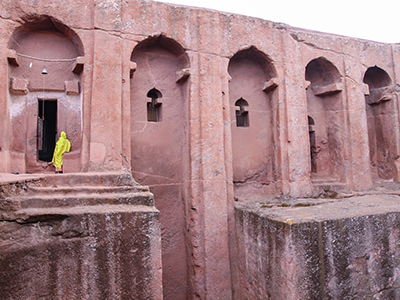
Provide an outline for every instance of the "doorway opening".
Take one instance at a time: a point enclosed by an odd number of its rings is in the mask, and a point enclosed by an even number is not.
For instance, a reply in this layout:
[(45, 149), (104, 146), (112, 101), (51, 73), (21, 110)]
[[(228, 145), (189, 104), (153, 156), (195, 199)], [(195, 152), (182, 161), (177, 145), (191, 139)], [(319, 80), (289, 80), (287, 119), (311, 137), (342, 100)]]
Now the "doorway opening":
[(315, 122), (313, 118), (309, 116), (308, 117), (309, 137), (310, 146), (311, 164), (311, 172), (313, 173), (317, 173), (317, 164), (316, 160), (318, 152), (319, 152), (317, 146), (316, 147), (315, 127)]
[(56, 142), (57, 126), (57, 99), (38, 99), (38, 109), (37, 132), (37, 140), (38, 156), (39, 160), (48, 162), (52, 161), (53, 154)]

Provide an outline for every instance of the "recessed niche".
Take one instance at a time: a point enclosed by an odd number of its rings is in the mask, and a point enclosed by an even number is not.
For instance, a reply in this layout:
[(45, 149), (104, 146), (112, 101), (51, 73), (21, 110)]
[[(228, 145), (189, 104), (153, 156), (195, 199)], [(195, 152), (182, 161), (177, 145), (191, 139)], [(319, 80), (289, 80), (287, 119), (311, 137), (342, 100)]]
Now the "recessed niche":
[(345, 171), (344, 158), (344, 147), (343, 136), (345, 131), (344, 124), (345, 117), (343, 112), (341, 75), (335, 65), (327, 59), (323, 57), (319, 57), (309, 62), (305, 69), (305, 80), (311, 82), (306, 89), (308, 118), (309, 143), (310, 151), (310, 173), (313, 179), (320, 181), (336, 181), (341, 182), (344, 178)]
[(323, 57), (318, 58), (313, 60), (306, 66), (306, 80), (311, 82), (310, 88), (316, 96), (324, 96), (334, 94), (342, 91), (343, 87), (340, 74), (337, 69), (330, 61)]
[(9, 64), (8, 71), (9, 86), (10, 90), (11, 110), (20, 109), (20, 96), (25, 95), (26, 103), (19, 119), (13, 117), (11, 121), (14, 132), (13, 144), (11, 150), (18, 152), (25, 153), (26, 157), (24, 162), (27, 172), (42, 172), (49, 169), (48, 165), (42, 163), (51, 161), (57, 132), (66, 131), (75, 155), (68, 156), (67, 172), (80, 170), (80, 150), (82, 139), (82, 122), (85, 117), (82, 113), (82, 101), (80, 87), (85, 55), (83, 45), (77, 33), (55, 18), (45, 15), (31, 14), (21, 18), (21, 24), (13, 33), (9, 40), (7, 56)]
[(362, 82), (367, 83), (369, 92), (365, 94), (367, 123), (368, 129), (369, 151), (371, 169), (374, 180), (382, 179), (389, 180), (394, 177), (394, 161), (396, 160), (398, 151), (396, 145), (393, 141), (397, 139), (397, 125), (398, 121), (397, 112), (398, 110), (394, 101), (390, 101), (393, 96), (393, 90), (392, 81), (387, 72), (376, 66), (367, 69)]
[(278, 87), (278, 81), (275, 68), (270, 57), (253, 46), (235, 53), (230, 60), (228, 67), (229, 96), (232, 140), (233, 172), (233, 181), (235, 189), (235, 197), (241, 197), (245, 194), (264, 194), (275, 193), (274, 181), (278, 178), (275, 141), (274, 141), (276, 126)]
[(132, 174), (139, 183), (150, 186), (160, 213), (161, 229), (163, 284), (163, 299), (187, 299), (189, 285), (188, 274), (190, 258), (186, 250), (186, 206), (191, 200), (186, 179), (191, 176), (187, 173), (190, 169), (189, 150), (188, 102), (190, 69), (189, 58), (184, 49), (178, 42), (162, 34), (149, 37), (138, 43), (131, 55), (129, 68), (130, 72), (130, 112), (129, 117), (131, 124), (131, 164)]
[(393, 90), (391, 86), (392, 85), (392, 81), (389, 75), (385, 71), (375, 65), (374, 67), (369, 67), (364, 76), (363, 82), (367, 84), (369, 88), (369, 94), (366, 95), (366, 100), (367, 104), (372, 105), (377, 104), (383, 101), (387, 101), (392, 99), (392, 94)]

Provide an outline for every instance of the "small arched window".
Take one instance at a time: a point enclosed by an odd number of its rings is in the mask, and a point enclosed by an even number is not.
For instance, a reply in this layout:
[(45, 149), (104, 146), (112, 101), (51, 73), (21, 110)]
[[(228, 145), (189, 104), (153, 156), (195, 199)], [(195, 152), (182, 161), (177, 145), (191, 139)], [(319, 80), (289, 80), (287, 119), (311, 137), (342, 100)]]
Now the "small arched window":
[(239, 107), (238, 108), (238, 110), (236, 110), (236, 126), (239, 127), (249, 127), (249, 120), (248, 107), (248, 103), (245, 99), (241, 98), (235, 102), (235, 106)]
[(162, 103), (159, 100), (162, 96), (161, 92), (154, 88), (147, 93), (147, 97), (152, 99), (150, 100), (152, 101), (148, 102), (147, 103), (147, 120), (150, 122), (160, 122), (161, 120), (161, 107)]

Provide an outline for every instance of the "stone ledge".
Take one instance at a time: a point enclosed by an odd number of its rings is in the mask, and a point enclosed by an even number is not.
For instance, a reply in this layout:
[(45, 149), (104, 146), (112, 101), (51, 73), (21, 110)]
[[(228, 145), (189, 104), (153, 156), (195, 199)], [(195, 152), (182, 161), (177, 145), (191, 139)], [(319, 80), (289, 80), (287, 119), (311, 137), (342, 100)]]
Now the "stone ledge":
[(313, 86), (312, 89), (314, 95), (319, 96), (324, 96), (334, 94), (342, 91), (343, 89), (343, 84), (339, 82), (340, 83), (333, 83), (328, 85), (320, 86)]
[(388, 192), (388, 194), (368, 194), (339, 199), (307, 198), (298, 198), (285, 201), (271, 200), (242, 204), (237, 204), (237, 209), (246, 210), (259, 214), (261, 216), (270, 218), (276, 221), (288, 223), (287, 220), (290, 220), (289, 224), (319, 221), (333, 220), (388, 213), (395, 212), (400, 213), (400, 190), (398, 195), (393, 192)]

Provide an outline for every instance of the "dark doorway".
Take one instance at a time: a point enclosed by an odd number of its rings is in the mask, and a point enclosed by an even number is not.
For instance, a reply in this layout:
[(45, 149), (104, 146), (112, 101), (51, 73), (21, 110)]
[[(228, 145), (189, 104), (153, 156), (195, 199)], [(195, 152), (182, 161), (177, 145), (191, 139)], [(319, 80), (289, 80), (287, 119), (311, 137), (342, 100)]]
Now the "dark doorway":
[(315, 127), (315, 122), (313, 118), (309, 116), (308, 116), (309, 136), (310, 147), (311, 163), (311, 172), (313, 173), (317, 173), (317, 164), (316, 160), (318, 152), (317, 145), (316, 147)]
[(38, 99), (38, 112), (37, 135), (37, 140), (38, 154), (39, 160), (48, 162), (52, 161), (53, 154), (56, 142), (57, 124), (57, 100), (53, 99), (49, 100), (44, 100)]

